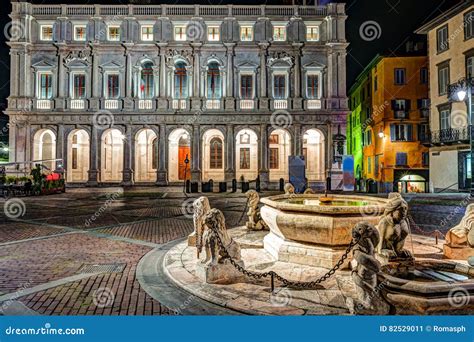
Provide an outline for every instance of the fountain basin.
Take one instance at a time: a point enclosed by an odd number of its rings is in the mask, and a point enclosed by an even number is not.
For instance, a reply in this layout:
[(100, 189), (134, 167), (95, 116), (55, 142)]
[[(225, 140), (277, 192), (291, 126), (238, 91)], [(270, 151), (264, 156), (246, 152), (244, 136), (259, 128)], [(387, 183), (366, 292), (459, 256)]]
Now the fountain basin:
[(474, 267), (454, 262), (434, 260), (424, 260), (411, 264), (401, 264), (393, 263), (383, 266), (378, 278), (379, 283), (378, 287), (383, 297), (392, 305), (393, 314), (425, 315), (459, 314), (473, 313), (474, 308)]
[(270, 228), (270, 232), (264, 239), (264, 249), (279, 261), (292, 262), (312, 266), (332, 268), (345, 251), (352, 238), (352, 228), (357, 223), (363, 221), (373, 224), (377, 224), (384, 210), (388, 200), (379, 198), (363, 196), (331, 195), (333, 202), (326, 204), (320, 203), (316, 194), (297, 194), (271, 196), (260, 200), (264, 205), (261, 210), (261, 216)]

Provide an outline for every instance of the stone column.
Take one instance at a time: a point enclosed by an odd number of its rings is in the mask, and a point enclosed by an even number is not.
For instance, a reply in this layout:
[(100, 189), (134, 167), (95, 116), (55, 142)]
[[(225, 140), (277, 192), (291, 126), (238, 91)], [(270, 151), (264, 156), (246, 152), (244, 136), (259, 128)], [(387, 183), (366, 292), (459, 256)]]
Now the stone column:
[(302, 43), (293, 43), (294, 55), (294, 88), (293, 109), (303, 109), (303, 102), (301, 88), (301, 51)]
[(192, 168), (191, 173), (193, 183), (194, 182), (201, 182), (201, 173), (200, 164), (201, 160), (200, 155), (201, 149), (200, 138), (201, 140), (200, 133), (200, 126), (196, 124), (193, 126), (192, 133), (192, 147), (191, 145), (192, 150), (191, 152), (192, 156), (191, 160), (192, 164)]
[(88, 182), (87, 182), (89, 186), (97, 186), (98, 182), (98, 177), (99, 173), (98, 166), (98, 157), (100, 153), (98, 143), (98, 133), (96, 125), (92, 125), (91, 129), (90, 144), (90, 159), (88, 175)]
[(200, 72), (200, 49), (203, 43), (192, 43), (191, 45), (193, 49), (193, 55), (194, 59), (193, 60), (193, 93), (191, 101), (191, 108), (194, 110), (201, 110), (200, 85), (200, 79), (201, 81)]
[(124, 153), (123, 172), (122, 185), (128, 186), (129, 185), (133, 185), (133, 170), (132, 157), (134, 153), (134, 142), (132, 136), (132, 125), (127, 125), (126, 128), (125, 138), (124, 145)]
[(268, 189), (269, 180), (268, 157), (268, 150), (269, 146), (268, 141), (268, 133), (266, 124), (261, 124), (260, 129), (259, 152), (259, 173), (261, 185), (261, 188), (265, 190)]
[(166, 132), (166, 124), (160, 124), (159, 127), (160, 130), (158, 140), (159, 147), (158, 150), (158, 161), (157, 180), (156, 184), (162, 186), (168, 185), (168, 177), (166, 152), (167, 142), (168, 138)]
[(235, 148), (234, 125), (230, 124), (226, 128), (226, 158), (225, 181), (229, 182), (236, 178), (235, 171), (235, 157), (236, 153)]
[(64, 63), (65, 53), (65, 44), (60, 43), (58, 47), (58, 63), (57, 86), (57, 97), (55, 105), (55, 109), (65, 109), (65, 103), (67, 94), (66, 93), (66, 88), (67, 80), (65, 68)]
[(132, 59), (131, 48), (133, 45), (133, 43), (124, 43), (124, 54), (126, 62), (125, 79), (125, 89), (124, 110), (133, 110), (134, 108), (133, 96), (132, 81), (133, 76), (132, 69)]
[(303, 145), (302, 132), (302, 128), (300, 124), (294, 124), (294, 144), (293, 142), (294, 150), (294, 155), (297, 156), (302, 156), (303, 154)]
[(227, 50), (227, 66), (226, 77), (227, 75), (226, 82), (226, 89), (225, 110), (235, 110), (235, 105), (234, 82), (234, 53), (235, 43), (225, 43)]
[[(61, 124), (57, 126), (56, 148), (56, 159), (62, 159), (55, 162), (55, 172), (59, 173), (63, 173), (66, 166), (64, 162), (65, 144), (65, 139), (64, 126)], [(58, 167), (61, 165), (63, 167)]]
[(159, 86), (159, 91), (158, 108), (164, 110), (168, 109), (168, 104), (166, 88), (166, 51), (167, 43), (158, 43), (159, 49), (160, 59), (160, 63)]
[(260, 53), (260, 79), (258, 97), (259, 95), (259, 107), (262, 109), (268, 109), (269, 107), (268, 91), (267, 72), (267, 59), (268, 51), (267, 51), (269, 44), (267, 43), (259, 43)]
[(19, 87), (18, 76), (20, 72), (20, 62), (19, 51), (13, 50), (14, 49), (10, 50), (11, 61), (10, 78), (10, 97), (17, 97), (19, 93)]
[(91, 87), (91, 91), (92, 97), (90, 100), (90, 108), (95, 111), (99, 110), (99, 99), (101, 96), (99, 73), (99, 56), (98, 52), (96, 48), (92, 47), (91, 50), (92, 68)]

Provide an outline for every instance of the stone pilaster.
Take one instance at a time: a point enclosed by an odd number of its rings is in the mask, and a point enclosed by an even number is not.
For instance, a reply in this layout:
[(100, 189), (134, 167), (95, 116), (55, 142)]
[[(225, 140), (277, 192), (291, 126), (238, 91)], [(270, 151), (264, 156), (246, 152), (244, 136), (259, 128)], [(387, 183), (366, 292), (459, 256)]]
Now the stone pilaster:
[(133, 77), (132, 66), (132, 55), (131, 48), (133, 47), (133, 43), (124, 43), (124, 54), (126, 62), (125, 77), (125, 93), (124, 106), (124, 110), (133, 110), (134, 108), (132, 82)]
[(226, 88), (225, 109), (230, 111), (235, 110), (235, 105), (234, 82), (234, 67), (235, 43), (225, 43), (227, 50), (227, 68), (226, 77), (227, 75), (226, 84)]
[(294, 89), (293, 108), (297, 110), (303, 109), (302, 89), (301, 74), (301, 47), (304, 45), (301, 43), (293, 43), (294, 57), (294, 68), (293, 66), (294, 74)]
[(124, 145), (124, 155), (123, 172), (122, 185), (128, 186), (129, 185), (133, 185), (133, 172), (132, 157), (134, 153), (134, 142), (132, 136), (132, 126), (127, 124), (126, 129)]
[(99, 177), (98, 162), (99, 149), (98, 142), (98, 133), (96, 125), (92, 125), (91, 129), (90, 146), (90, 161), (88, 175), (88, 183), (87, 181), (88, 186), (97, 186)]
[(57, 51), (58, 60), (57, 87), (57, 96), (55, 106), (55, 108), (61, 110), (65, 109), (66, 100), (67, 82), (66, 69), (65, 71), (64, 59), (66, 56), (66, 44), (62, 43), (58, 43), (58, 53)]
[(193, 125), (192, 136), (192, 154), (191, 163), (192, 161), (191, 177), (193, 182), (197, 182), (201, 181), (201, 172), (200, 165), (201, 159), (200, 155), (201, 149), (201, 145), (200, 126), (196, 124), (197, 125)]
[(196, 111), (197, 110), (201, 110), (202, 106), (202, 101), (200, 97), (200, 58), (201, 50), (202, 43), (191, 43), (193, 50), (193, 92), (191, 100), (191, 109)]
[(260, 53), (259, 51), (260, 59), (260, 71), (259, 94), (258, 92), (259, 98), (259, 109), (268, 109), (269, 107), (268, 91), (267, 70), (267, 60), (269, 43), (259, 43)]
[(235, 155), (236, 153), (235, 148), (234, 125), (231, 124), (226, 126), (226, 158), (225, 181), (229, 182), (236, 178), (235, 169)]
[(90, 106), (91, 110), (95, 111), (99, 110), (99, 99), (101, 96), (101, 91), (100, 82), (99, 75), (100, 77), (99, 70), (99, 55), (97, 50), (98, 49), (91, 45), (92, 74), (91, 81), (91, 91), (92, 97), (90, 100)]
[(160, 130), (158, 140), (159, 147), (158, 150), (158, 161), (157, 180), (156, 184), (162, 186), (168, 185), (168, 176), (167, 165), (166, 150), (168, 138), (166, 132), (166, 124), (160, 124)]
[(260, 128), (259, 151), (259, 173), (261, 185), (261, 188), (265, 190), (268, 189), (269, 178), (268, 159), (268, 132), (266, 124), (261, 124)]

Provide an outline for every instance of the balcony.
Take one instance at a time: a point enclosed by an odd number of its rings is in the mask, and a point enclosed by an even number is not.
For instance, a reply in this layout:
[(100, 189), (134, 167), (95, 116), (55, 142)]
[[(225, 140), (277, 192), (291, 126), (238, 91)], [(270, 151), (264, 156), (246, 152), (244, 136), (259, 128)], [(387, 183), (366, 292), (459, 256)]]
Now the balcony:
[(70, 101), (70, 108), (74, 110), (81, 110), (85, 109), (85, 101), (82, 99), (74, 99)]
[(118, 110), (119, 108), (119, 100), (115, 99), (106, 99), (105, 102), (105, 106), (104, 104), (105, 109), (112, 110)]
[(243, 110), (253, 110), (255, 107), (255, 101), (253, 100), (240, 100), (240, 109)]
[(36, 109), (45, 110), (50, 110), (52, 107), (52, 101), (50, 100), (45, 100), (39, 99), (37, 100), (36, 101)]
[(148, 100), (150, 99), (145, 100), (141, 99), (143, 100), (139, 100), (138, 105), (139, 110), (152, 110), (153, 108), (153, 100)]
[(309, 99), (311, 100), (307, 100), (307, 109), (321, 109), (322, 107), (321, 100), (315, 99)]
[(187, 107), (187, 100), (183, 99), (174, 99), (172, 102), (172, 109), (177, 110), (185, 110)]
[(452, 128), (429, 132), (429, 143), (432, 145), (449, 145), (467, 143), (469, 142), (469, 138), (470, 126), (458, 128)]
[(274, 100), (274, 109), (288, 109), (288, 100), (284, 99), (286, 100), (276, 99), (278, 100)]
[(206, 100), (206, 108), (210, 110), (217, 110), (221, 108), (221, 101), (219, 100)]

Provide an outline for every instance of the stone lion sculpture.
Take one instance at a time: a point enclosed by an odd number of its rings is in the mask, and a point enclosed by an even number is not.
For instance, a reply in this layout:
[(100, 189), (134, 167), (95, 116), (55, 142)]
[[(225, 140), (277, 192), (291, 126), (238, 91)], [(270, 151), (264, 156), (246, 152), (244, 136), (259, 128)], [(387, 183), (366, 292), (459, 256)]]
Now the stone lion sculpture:
[(263, 220), (260, 215), (260, 211), (258, 207), (259, 201), (260, 201), (260, 197), (257, 191), (253, 190), (250, 190), (245, 194), (248, 199), (248, 213), (247, 211), (248, 220), (246, 224), (247, 229), (252, 230), (259, 230), (268, 229), (267, 225)]
[[(206, 228), (204, 229), (203, 238), (203, 246), (205, 250), (205, 257), (202, 261), (203, 264), (215, 266), (215, 265), (224, 263), (229, 257), (240, 262), (241, 258), (241, 251), (240, 247), (228, 234), (224, 215), (219, 209), (211, 209), (206, 215), (204, 220)], [(218, 237), (225, 248), (225, 251), (219, 244)]]
[(446, 242), (444, 246), (444, 253), (445, 257), (453, 259), (462, 259), (464, 260), (470, 257), (474, 256), (474, 204), (469, 204), (466, 208), (465, 213), (459, 224), (449, 230), (446, 235)]
[(295, 190), (294, 186), (290, 183), (286, 183), (284, 187), (285, 196), (286, 195), (288, 195), (295, 194)]
[(360, 222), (355, 225), (352, 232), (353, 238), (357, 240), (358, 244), (354, 247), (353, 254), (353, 259), (351, 262), (352, 274), (352, 278), (356, 286), (357, 299), (354, 309), (357, 313), (369, 313), (388, 314), (389, 307), (380, 294), (380, 289), (378, 286), (377, 275), (381, 269), (381, 263), (375, 258), (375, 250), (380, 241), (380, 235), (376, 227), (366, 222)]
[(204, 219), (211, 209), (209, 201), (207, 197), (203, 196), (196, 199), (193, 203), (193, 218), (194, 230), (192, 234), (188, 238), (188, 245), (197, 247), (198, 258), (202, 249), (202, 238), (204, 230)]
[(304, 192), (304, 194), (315, 194), (315, 191), (313, 189), (309, 188), (307, 188)]
[(377, 227), (380, 234), (380, 240), (376, 248), (376, 252), (380, 255), (386, 257), (389, 261), (395, 259), (411, 259), (412, 257), (410, 252), (404, 249), (404, 246), (406, 238), (410, 232), (410, 224), (408, 218), (408, 204), (399, 193), (391, 193), (388, 198), (390, 199), (380, 220)]

